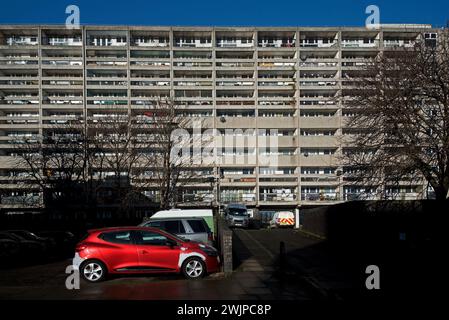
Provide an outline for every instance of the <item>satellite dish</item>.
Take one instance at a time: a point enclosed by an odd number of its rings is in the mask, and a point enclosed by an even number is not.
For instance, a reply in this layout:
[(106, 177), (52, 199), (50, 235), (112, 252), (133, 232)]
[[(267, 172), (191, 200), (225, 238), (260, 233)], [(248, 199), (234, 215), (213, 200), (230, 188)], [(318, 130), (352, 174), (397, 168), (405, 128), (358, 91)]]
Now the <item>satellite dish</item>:
[(307, 55), (300, 55), (300, 59), (303, 61), (306, 61), (307, 59)]
[(221, 115), (220, 120), (222, 123), (226, 122), (226, 119), (223, 115), (222, 117)]

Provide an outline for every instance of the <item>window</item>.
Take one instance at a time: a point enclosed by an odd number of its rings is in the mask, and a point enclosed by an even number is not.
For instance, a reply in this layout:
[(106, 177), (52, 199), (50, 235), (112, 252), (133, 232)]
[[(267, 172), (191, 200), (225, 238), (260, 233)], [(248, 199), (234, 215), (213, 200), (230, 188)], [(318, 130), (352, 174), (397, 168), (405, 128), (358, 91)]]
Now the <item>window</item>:
[(203, 221), (199, 220), (188, 220), (188, 222), (190, 226), (194, 232), (195, 233), (203, 233), (207, 232), (205, 225), (204, 225)]
[(184, 225), (183, 225), (181, 221), (177, 220), (172, 220), (174, 221), (151, 221), (151, 222), (147, 224), (147, 226), (164, 230), (168, 232), (176, 234), (181, 233), (185, 233)]
[(120, 231), (116, 232), (111, 232), (101, 233), (100, 238), (107, 242), (123, 244), (130, 244), (132, 243), (131, 236), (131, 232), (129, 231)]
[(172, 220), (174, 221), (168, 221), (162, 222), (162, 226), (161, 224), (162, 229), (170, 233), (178, 234), (181, 233), (185, 233), (185, 230), (183, 225), (181, 221), (177, 220)]
[(137, 233), (136, 231), (137, 244), (144, 245), (148, 245), (163, 246), (167, 244), (167, 242), (168, 238), (165, 236), (161, 234), (155, 232), (145, 231), (138, 231)]

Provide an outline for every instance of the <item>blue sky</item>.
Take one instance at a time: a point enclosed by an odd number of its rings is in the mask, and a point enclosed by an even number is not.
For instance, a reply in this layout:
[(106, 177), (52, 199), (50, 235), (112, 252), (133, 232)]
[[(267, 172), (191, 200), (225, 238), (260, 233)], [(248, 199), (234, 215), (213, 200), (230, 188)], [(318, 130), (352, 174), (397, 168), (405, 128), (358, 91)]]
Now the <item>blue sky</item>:
[(374, 4), (380, 6), (381, 16), (381, 23), (428, 23), (437, 26), (445, 26), (449, 18), (449, 0), (407, 0), (374, 0), (370, 1), (358, 0), (273, 0), (269, 1), (263, 0), (183, 0), (113, 0), (105, 1), (83, 0), (3, 0), (0, 9), (0, 24), (63, 24), (66, 18), (65, 9), (68, 4), (75, 4), (79, 6), (81, 14), (81, 24), (136, 25), (240, 26), (363, 26), (366, 18), (365, 9), (367, 5)]

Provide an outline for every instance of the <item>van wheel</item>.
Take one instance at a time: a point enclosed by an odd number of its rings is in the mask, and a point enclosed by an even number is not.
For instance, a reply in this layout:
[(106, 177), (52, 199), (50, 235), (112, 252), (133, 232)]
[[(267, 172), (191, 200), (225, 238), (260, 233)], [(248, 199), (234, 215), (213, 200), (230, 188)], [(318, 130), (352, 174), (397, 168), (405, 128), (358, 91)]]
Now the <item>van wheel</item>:
[(90, 260), (83, 262), (83, 263), (80, 268), (80, 273), (83, 278), (84, 279), (89, 282), (98, 282), (103, 281), (106, 277), (107, 273), (107, 269), (105, 265), (101, 261), (97, 260)]
[(199, 279), (205, 276), (206, 272), (206, 268), (205, 264), (200, 257), (192, 257), (185, 260), (182, 266), (182, 272), (184, 276), (188, 279)]

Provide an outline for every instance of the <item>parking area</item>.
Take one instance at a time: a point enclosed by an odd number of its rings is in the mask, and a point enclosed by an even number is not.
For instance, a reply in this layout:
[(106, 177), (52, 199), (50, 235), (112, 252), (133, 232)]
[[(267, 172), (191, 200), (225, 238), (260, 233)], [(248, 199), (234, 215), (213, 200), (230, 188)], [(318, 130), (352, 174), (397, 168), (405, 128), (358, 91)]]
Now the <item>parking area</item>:
[[(71, 259), (64, 259), (46, 263), (40, 263), (30, 266), (21, 266), (3, 269), (0, 273), (0, 299), (138, 299), (171, 299), (175, 300), (242, 299), (262, 300), (271, 299), (306, 300), (314, 297), (315, 292), (311, 291), (300, 282), (285, 281), (279, 274), (277, 240), (284, 240), (291, 244), (295, 243), (297, 247), (311, 245), (315, 240), (303, 238), (297, 239), (298, 235), (292, 230), (254, 230), (234, 229), (236, 265), (234, 272), (229, 276), (219, 273), (210, 275), (200, 280), (185, 280), (181, 275), (127, 275), (112, 277), (101, 283), (90, 283), (80, 280), (80, 289), (68, 290), (65, 285), (68, 276), (65, 272), (66, 267), (71, 264)], [(270, 245), (266, 246), (268, 239), (276, 239), (276, 241), (268, 241)]]

